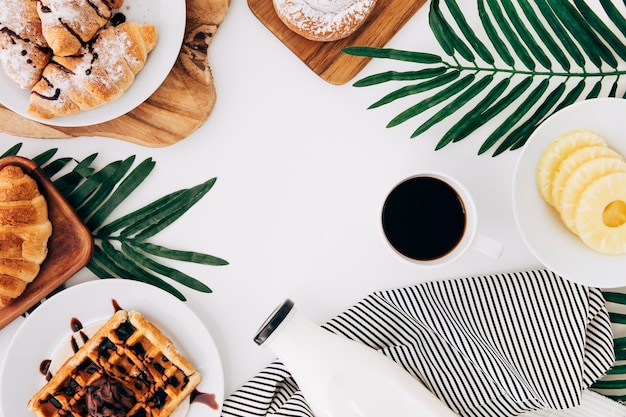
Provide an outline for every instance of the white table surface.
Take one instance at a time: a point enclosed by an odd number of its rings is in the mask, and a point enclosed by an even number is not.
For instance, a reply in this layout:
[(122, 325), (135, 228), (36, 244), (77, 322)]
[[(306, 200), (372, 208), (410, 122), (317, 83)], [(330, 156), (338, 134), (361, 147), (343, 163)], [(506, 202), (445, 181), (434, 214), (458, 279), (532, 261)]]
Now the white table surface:
[[(26, 139), (0, 134), (1, 149), (22, 141), (21, 156), (33, 156), (52, 147), (59, 147), (58, 156), (82, 157), (98, 151), (100, 164), (137, 154), (137, 161), (152, 156), (157, 168), (115, 214), (124, 214), (170, 192), (218, 177), (215, 187), (183, 217), (155, 238), (155, 242), (174, 248), (204, 252), (227, 259), (231, 265), (218, 267), (183, 264), (180, 269), (203, 280), (215, 292), (203, 295), (181, 286), (190, 306), (211, 331), (222, 357), (225, 375), (225, 394), (229, 394), (273, 359), (272, 353), (254, 344), (252, 338), (260, 323), (286, 297), (293, 299), (300, 311), (321, 324), (375, 290), (394, 288), (431, 280), (513, 271), (542, 267), (525, 245), (515, 225), (511, 197), (511, 184), (519, 150), (494, 157), (476, 154), (491, 124), (467, 139), (435, 152), (434, 145), (450, 121), (434, 128), (417, 139), (409, 139), (417, 120), (387, 130), (386, 123), (410, 102), (367, 111), (367, 107), (392, 89), (388, 86), (356, 88), (349, 83), (339, 86), (328, 84), (309, 69), (254, 17), (244, 0), (234, 0), (209, 48), (209, 59), (217, 90), (217, 102), (207, 122), (189, 137), (167, 148), (151, 149), (109, 138), (83, 138), (59, 140)], [(400, 179), (422, 169), (437, 169), (459, 177), (475, 198), (480, 232), (504, 243), (504, 252), (496, 260), (472, 250), (451, 265), (429, 270), (400, 261), (387, 247), (379, 231), (380, 208), (386, 192)], [(394, 48), (440, 52), (427, 23), (427, 8), (423, 8), (387, 45)], [(0, 331), (0, 360), (21, 319)], [(356, 78), (393, 68), (391, 63), (375, 59)], [(94, 277), (85, 269), (68, 282), (69, 286)]]

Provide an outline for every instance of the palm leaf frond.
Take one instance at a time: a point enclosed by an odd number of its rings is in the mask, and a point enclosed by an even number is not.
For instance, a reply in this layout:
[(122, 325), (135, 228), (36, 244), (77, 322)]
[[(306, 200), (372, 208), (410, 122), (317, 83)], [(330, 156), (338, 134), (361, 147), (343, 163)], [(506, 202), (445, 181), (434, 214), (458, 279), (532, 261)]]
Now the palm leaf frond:
[(605, 373), (607, 374), (592, 384), (591, 389), (616, 401), (622, 402), (626, 401), (626, 397), (624, 389), (626, 389), (626, 336), (624, 336), (626, 331), (626, 316), (623, 312), (626, 308), (626, 289), (623, 288), (603, 291), (604, 297), (614, 333), (614, 342), (615, 364)]
[(485, 62), (489, 64), (494, 64), (494, 57), (490, 51), (478, 37), (475, 32), (468, 23), (463, 12), (462, 11), (455, 0), (445, 0), (445, 4), (446, 4), (457, 25), (460, 29), (462, 33), (466, 38), (473, 49), (480, 57)]
[(452, 97), (460, 93), (474, 81), (476, 75), (472, 73), (455, 82), (432, 96), (428, 97), (404, 111), (390, 121), (387, 127), (392, 127), (400, 124), (443, 102)]
[[(355, 46), (343, 49), (347, 54), (415, 63), (418, 68), (401, 72), (392, 70), (368, 76), (355, 82), (353, 86), (360, 87), (391, 82), (408, 84), (398, 87), (371, 105), (370, 110), (403, 99), (416, 98), (417, 102), (400, 111), (386, 126), (393, 127), (405, 122), (420, 120), (411, 137), (419, 136), (445, 120), (454, 119), (435, 146), (436, 151), (469, 136), (486, 123), (494, 123), (495, 116), (510, 108), (511, 114), (492, 127), (479, 147), (478, 155), (492, 150), (493, 156), (522, 147), (537, 127), (550, 115), (575, 102), (602, 96), (626, 96), (619, 83), (626, 70), (620, 67), (626, 60), (626, 10), (609, 0), (476, 0), (475, 13), (480, 26), (472, 25), (468, 20), (472, 10), (462, 10), (458, 0), (432, 0), (429, 11), (429, 25), (444, 54), (439, 56), (433, 53)], [(435, 115), (422, 120), (424, 110), (433, 109)], [(476, 100), (470, 97), (470, 92), (476, 93)], [(499, 81), (486, 83), (487, 79)], [(589, 2), (596, 1), (593, 8)]]
[(473, 112), (467, 114), (463, 117), (454, 125), (448, 131), (440, 140), (435, 149), (440, 149), (451, 142), (460, 140), (470, 134), (472, 130), (487, 122), (487, 118), (483, 116), (485, 112), (504, 92), (509, 86), (511, 79), (507, 77), (498, 83), (474, 108)]
[(155, 162), (150, 159), (147, 159), (142, 162), (119, 183), (115, 189), (97, 209), (88, 220), (87, 225), (91, 230), (97, 229), (112, 212), (116, 208), (137, 188), (150, 173), (155, 166)]
[(14, 145), (3, 153), (0, 157), (12, 156), (16, 156), (21, 148), (22, 147), (22, 143), (17, 143), (19, 144)]
[(387, 104), (399, 99), (423, 92), (430, 91), (439, 87), (444, 86), (458, 78), (461, 74), (461, 72), (452, 70), (442, 74), (426, 81), (419, 83), (406, 86), (396, 90), (374, 103), (368, 108), (372, 109)]

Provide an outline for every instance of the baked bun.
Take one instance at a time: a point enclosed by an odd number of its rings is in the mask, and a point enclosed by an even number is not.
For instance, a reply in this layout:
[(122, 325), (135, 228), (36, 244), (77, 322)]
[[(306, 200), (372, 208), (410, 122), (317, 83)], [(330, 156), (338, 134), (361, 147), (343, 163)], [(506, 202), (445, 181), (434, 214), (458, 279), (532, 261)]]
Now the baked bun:
[(28, 284), (37, 277), (41, 265), (47, 256), (47, 243), (52, 231), (52, 226), (49, 220), (47, 203), (44, 197), (40, 192), (34, 179), (24, 173), (19, 166), (8, 165), (0, 171), (0, 307), (4, 306), (24, 292)]
[(376, 0), (273, 0), (274, 8), (279, 18), (288, 28), (307, 39), (315, 41), (334, 41), (347, 37), (361, 27), (375, 6)]

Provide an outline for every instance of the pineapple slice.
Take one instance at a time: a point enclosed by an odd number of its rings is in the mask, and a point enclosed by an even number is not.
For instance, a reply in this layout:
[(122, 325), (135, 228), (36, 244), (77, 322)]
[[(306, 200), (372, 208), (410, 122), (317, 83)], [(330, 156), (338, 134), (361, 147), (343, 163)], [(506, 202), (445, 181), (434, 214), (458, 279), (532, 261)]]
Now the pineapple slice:
[(562, 191), (566, 182), (572, 173), (582, 164), (593, 159), (604, 157), (611, 157), (619, 159), (624, 159), (621, 155), (612, 149), (606, 146), (588, 146), (577, 149), (573, 152), (560, 163), (552, 181), (551, 190), (551, 200), (552, 204), (557, 210), (561, 211), (560, 204)]
[(553, 204), (551, 199), (553, 179), (561, 162), (573, 152), (579, 148), (589, 146), (598, 146), (609, 147), (603, 138), (594, 132), (584, 129), (577, 129), (562, 134), (552, 141), (547, 147), (540, 158), (536, 176), (537, 185), (541, 195), (548, 203)]
[(593, 182), (582, 194), (577, 208), (575, 212), (575, 223), (578, 234), (582, 241), (591, 248), (601, 253), (614, 255), (626, 253), (626, 172), (618, 172), (605, 175)]
[(579, 233), (576, 224), (576, 212), (581, 203), (581, 198), (584, 191), (593, 183), (597, 180), (609, 174), (620, 172), (626, 173), (626, 163), (622, 158), (606, 157), (599, 157), (581, 164), (573, 172), (566, 181), (562, 189), (559, 209), (563, 223), (574, 233)]

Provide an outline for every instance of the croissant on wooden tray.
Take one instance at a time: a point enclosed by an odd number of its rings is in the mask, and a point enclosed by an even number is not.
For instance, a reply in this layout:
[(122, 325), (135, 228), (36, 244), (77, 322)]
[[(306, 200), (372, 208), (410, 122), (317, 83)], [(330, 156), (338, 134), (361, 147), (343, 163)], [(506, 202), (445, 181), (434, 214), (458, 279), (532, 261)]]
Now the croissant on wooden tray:
[(12, 300), (20, 296), (39, 273), (40, 267), (48, 253), (47, 244), (52, 232), (52, 225), (49, 220), (47, 203), (44, 196), (40, 193), (36, 181), (21, 170), (18, 166), (8, 165), (0, 171), (0, 307), (4, 307)]
[(144, 66), (149, 52), (156, 46), (157, 35), (155, 26), (150, 24), (143, 25), (135, 22), (125, 22), (119, 25), (107, 27), (98, 34), (94, 41), (82, 49), (80, 54), (67, 57), (54, 57), (44, 70), (42, 78), (32, 89), (30, 97), (29, 114), (44, 119), (73, 114), (83, 110), (91, 109), (114, 100), (123, 94), (133, 83), (136, 75)]
[(83, 45), (89, 42), (101, 28), (107, 24), (112, 14), (112, 9), (116, 9), (122, 6), (124, 0), (38, 0), (38, 13), (41, 20), (43, 34), (56, 56), (68, 56), (78, 53)]
[(6, 75), (14, 81), (22, 88), (31, 88), (41, 77), (42, 71), (50, 60), (52, 54), (47, 42), (43, 35), (41, 23), (37, 10), (37, 0), (0, 0), (0, 61)]

